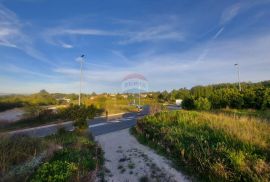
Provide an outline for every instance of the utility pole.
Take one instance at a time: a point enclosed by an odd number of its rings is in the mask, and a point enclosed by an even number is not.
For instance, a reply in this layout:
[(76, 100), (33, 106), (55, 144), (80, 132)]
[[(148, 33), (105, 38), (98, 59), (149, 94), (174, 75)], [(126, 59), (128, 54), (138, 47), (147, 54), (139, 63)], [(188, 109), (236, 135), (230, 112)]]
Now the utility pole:
[(140, 86), (141, 82), (139, 80), (139, 108), (140, 106), (140, 98), (141, 90)]
[(83, 54), (78, 58), (75, 60), (78, 61), (80, 64), (80, 84), (79, 99), (79, 107), (81, 104), (81, 94), (82, 80), (82, 73), (83, 69), (82, 71), (83, 67), (84, 59), (85, 55)]
[(236, 67), (237, 68), (238, 80), (239, 91), (241, 91), (240, 77), (240, 73), (239, 64), (234, 64)]

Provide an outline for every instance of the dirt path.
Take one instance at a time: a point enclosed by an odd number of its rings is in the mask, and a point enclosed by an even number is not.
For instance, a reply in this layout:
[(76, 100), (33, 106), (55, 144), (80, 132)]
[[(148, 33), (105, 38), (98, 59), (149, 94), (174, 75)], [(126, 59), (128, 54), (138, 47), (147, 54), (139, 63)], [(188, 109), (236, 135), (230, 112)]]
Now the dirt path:
[[(154, 151), (147, 147), (142, 145), (129, 133), (129, 129), (127, 129), (103, 135), (97, 136), (96, 139), (102, 147), (105, 153), (105, 166), (103, 171), (105, 175), (104, 176), (106, 181), (113, 182), (122, 182), (153, 181), (164, 181), (168, 182), (173, 181), (181, 182), (188, 181), (181, 173), (172, 168), (169, 161), (158, 155)], [(100, 177), (97, 181), (100, 181)]]

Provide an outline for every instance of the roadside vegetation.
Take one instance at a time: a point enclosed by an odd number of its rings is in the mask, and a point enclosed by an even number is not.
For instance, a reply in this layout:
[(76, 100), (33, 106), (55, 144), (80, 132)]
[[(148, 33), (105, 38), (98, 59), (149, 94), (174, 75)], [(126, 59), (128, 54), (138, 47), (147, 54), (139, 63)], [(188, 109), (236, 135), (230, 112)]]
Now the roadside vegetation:
[(79, 131), (69, 132), (62, 130), (54, 135), (43, 138), (32, 138), (25, 136), (11, 137), (13, 138), (1, 137), (0, 144), (0, 175), (1, 181), (85, 181), (94, 178), (97, 168), (102, 161), (102, 151), (92, 139), (88, 133)]
[(183, 111), (166, 112), (162, 112), (140, 119), (133, 131), (140, 141), (151, 146), (161, 152), (165, 155), (170, 157), (175, 162), (176, 166), (180, 167), (189, 173), (197, 175), (198, 179), (205, 181), (270, 181), (270, 124), (258, 118), (241, 116), (235, 117), (221, 113), (215, 114), (207, 112), (187, 111)]
[[(138, 99), (138, 95), (135, 96), (126, 94), (123, 95), (119, 94), (108, 95), (106, 94), (100, 94), (102, 95), (88, 96), (84, 96), (83, 101), (84, 105), (94, 105), (109, 112), (107, 113), (109, 114), (113, 114), (127, 112), (136, 112), (137, 110), (136, 104), (140, 103), (139, 102)], [(147, 105), (152, 104), (156, 102), (154, 99), (141, 97), (140, 100), (141, 105)]]
[(98, 168), (103, 162), (103, 156), (102, 151), (98, 145), (93, 140), (91, 135), (88, 130), (87, 119), (93, 117), (95, 114), (95, 110), (94, 106), (87, 107), (83, 105), (81, 106), (73, 106), (63, 111), (64, 117), (72, 118), (75, 122), (74, 124), (75, 130), (71, 132), (60, 128), (57, 134), (52, 135), (42, 138), (32, 138), (25, 136), (1, 136), (0, 141), (0, 177), (1, 181), (29, 181), (33, 182), (62, 181), (94, 181)]
[(4, 111), (10, 109), (18, 107), (22, 107), (32, 105), (44, 106), (47, 105), (54, 105), (58, 103), (55, 97), (44, 90), (39, 91), (41, 92), (35, 94), (29, 95), (15, 95), (1, 96), (0, 99), (0, 111)]
[[(91, 119), (98, 115), (102, 115), (100, 114), (104, 112), (104, 110), (96, 108), (94, 105), (87, 106), (83, 105), (80, 107), (77, 105), (72, 104), (67, 107), (61, 108), (56, 109), (58, 110), (50, 110), (42, 109), (34, 107), (33, 111), (27, 118), (20, 120), (16, 122), (8, 123), (1, 123), (0, 128), (0, 132), (8, 131), (13, 130), (32, 127), (38, 126), (46, 124), (57, 123), (68, 121), (82, 120), (87, 119)], [(82, 118), (85, 117), (87, 118)]]
[(220, 113), (234, 117), (239, 117), (244, 116), (250, 118), (254, 117), (263, 120), (270, 122), (270, 109), (259, 110), (253, 109), (232, 109), (226, 108), (228, 109), (222, 109), (212, 110), (209, 112), (214, 113), (220, 114), (218, 113)]

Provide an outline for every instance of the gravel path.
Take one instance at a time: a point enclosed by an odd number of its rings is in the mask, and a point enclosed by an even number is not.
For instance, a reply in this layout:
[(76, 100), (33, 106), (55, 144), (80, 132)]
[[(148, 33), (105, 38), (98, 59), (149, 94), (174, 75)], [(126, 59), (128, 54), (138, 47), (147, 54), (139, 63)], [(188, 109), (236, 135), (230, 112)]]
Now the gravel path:
[[(105, 165), (103, 171), (105, 180), (111, 182), (123, 182), (152, 181), (181, 182), (188, 181), (184, 175), (172, 168), (169, 161), (157, 154), (151, 149), (146, 146), (142, 145), (129, 133), (129, 129), (126, 129), (98, 136), (95, 139), (99, 142), (105, 153)], [(97, 180), (98, 181), (102, 180), (100, 176)]]

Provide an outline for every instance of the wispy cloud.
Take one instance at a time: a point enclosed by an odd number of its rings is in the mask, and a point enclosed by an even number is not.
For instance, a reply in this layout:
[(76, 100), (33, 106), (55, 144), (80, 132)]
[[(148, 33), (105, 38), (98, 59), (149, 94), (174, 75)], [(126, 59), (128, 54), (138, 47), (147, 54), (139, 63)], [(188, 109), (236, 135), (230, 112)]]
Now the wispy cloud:
[(68, 37), (81, 36), (119, 36), (122, 34), (119, 32), (109, 31), (96, 29), (86, 28), (70, 28), (62, 27), (59, 27), (55, 28), (51, 28), (47, 30), (43, 33), (43, 37), (44, 37), (46, 41), (53, 45), (57, 45), (62, 47), (65, 48), (73, 48), (74, 46), (70, 44), (64, 43), (64, 41), (62, 40), (64, 36)]
[[(230, 82), (235, 81), (235, 76), (234, 63), (238, 61), (242, 69), (242, 80), (247, 81), (257, 81), (263, 79), (267, 79), (268, 71), (264, 68), (270, 66), (268, 59), (270, 55), (267, 49), (270, 45), (270, 35), (260, 35), (260, 36), (245, 38), (240, 38), (236, 40), (225, 40), (212, 43), (213, 52), (208, 52), (208, 57), (202, 62), (197, 60), (196, 56), (205, 49), (205, 45), (201, 45), (185, 53), (169, 54), (154, 54), (150, 55), (146, 54), (134, 59), (129, 59), (135, 63), (132, 66), (123, 68), (108, 66), (106, 68), (98, 69), (91, 69), (85, 68), (84, 73), (85, 81), (87, 85), (96, 84), (110, 85), (110, 91), (121, 91), (120, 89), (121, 79), (130, 73), (137, 72), (146, 76), (150, 83), (150, 90), (157, 90), (161, 87), (171, 89), (185, 86), (188, 87), (197, 84), (208, 84), (222, 82)], [(77, 79), (78, 79), (80, 73), (78, 69), (70, 68), (59, 68), (54, 70), (56, 73)], [(230, 49), (230, 54), (226, 53)], [(259, 75), (255, 73), (259, 71)]]
[(63, 48), (67, 48), (67, 49), (75, 47), (73, 45), (65, 43), (60, 41), (59, 43)]
[(139, 27), (142, 28), (133, 28), (134, 24), (139, 24), (138, 22), (134, 23), (130, 20), (129, 24), (133, 24), (132, 28), (121, 27), (117, 30), (109, 30), (111, 31), (106, 30), (87, 28), (68, 28), (64, 27), (52, 28), (44, 32), (44, 36), (46, 41), (54, 45), (59, 45), (65, 48), (70, 48), (70, 46), (67, 47), (62, 44), (62, 40), (66, 37), (66, 38), (70, 37), (79, 36), (117, 36), (119, 41), (117, 41), (118, 44), (123, 45), (137, 43), (146, 42), (169, 41), (181, 41), (185, 40), (185, 35), (183, 32), (179, 31), (172, 25), (166, 25), (146, 26), (141, 23)]
[(237, 3), (224, 10), (224, 12), (223, 12), (220, 20), (220, 24), (223, 25), (224, 25), (230, 21), (235, 17), (236, 17), (242, 7), (242, 4), (241, 3)]
[(170, 41), (183, 41), (185, 38), (184, 34), (181, 32), (177, 31), (174, 27), (167, 25), (163, 25), (159, 26), (156, 26), (148, 28), (146, 28), (140, 31), (130, 32), (127, 33), (128, 37), (127, 39), (120, 41), (119, 40), (119, 44), (128, 44), (144, 42), (151, 41), (172, 40)]
[(244, 1), (238, 2), (226, 8), (223, 12), (220, 19), (220, 25), (223, 26), (224, 26), (231, 21), (239, 14), (249, 9), (258, 6), (256, 5), (260, 5), (269, 4), (270, 2), (269, 0), (263, 0), (255, 1), (251, 0), (248, 0)]
[(60, 28), (55, 28), (47, 30), (45, 33), (46, 34), (50, 36), (63, 35), (78, 35), (101, 36), (107, 36), (118, 35), (120, 34), (112, 31), (108, 31), (96, 29), (86, 28), (70, 28), (58, 27)]
[(54, 78), (54, 76), (47, 74), (42, 74), (44, 73), (37, 72), (27, 69), (19, 67), (13, 64), (9, 64), (5, 65), (2, 65), (2, 67), (0, 67), (0, 69), (2, 72), (15, 73), (19, 75), (25, 75), (29, 76), (28, 75), (41, 77), (46, 78)]
[(48, 60), (47, 60), (43, 54), (35, 48), (33, 41), (30, 37), (23, 32), (23, 26), (24, 26), (19, 19), (16, 14), (4, 6), (0, 4), (0, 46), (4, 46), (9, 47), (16, 48), (22, 51), (28, 55), (38, 60), (45, 62), (49, 64), (53, 64)]
[(14, 44), (15, 39), (21, 39), (22, 37), (20, 30), (21, 25), (17, 19), (16, 14), (11, 11), (0, 4), (0, 45), (10, 47), (17, 47), (15, 43)]

